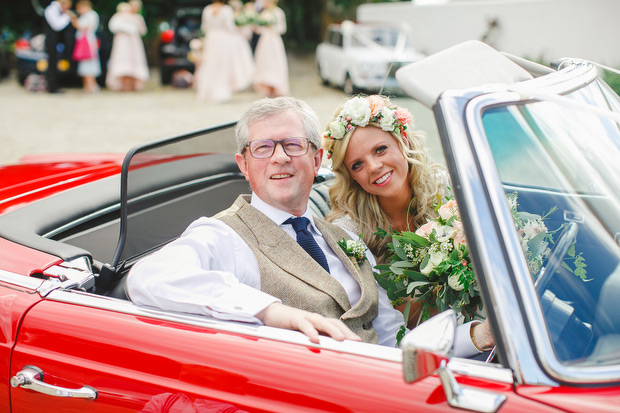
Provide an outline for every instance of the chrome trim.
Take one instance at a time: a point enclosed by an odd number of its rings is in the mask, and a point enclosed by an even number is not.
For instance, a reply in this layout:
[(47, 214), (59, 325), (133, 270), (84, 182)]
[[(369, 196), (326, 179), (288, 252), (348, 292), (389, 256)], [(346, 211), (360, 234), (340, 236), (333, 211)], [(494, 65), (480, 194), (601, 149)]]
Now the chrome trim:
[(514, 382), (513, 372), (509, 369), (497, 364), (490, 364), (475, 360), (464, 359), (455, 357), (455, 358), (450, 359), (448, 366), (452, 372), (461, 375), (483, 379), (508, 384), (513, 384)]
[(402, 364), (402, 353), (401, 349), (372, 344), (349, 341), (340, 342), (325, 336), (320, 336), (320, 344), (311, 343), (305, 335), (299, 332), (261, 325), (232, 321), (219, 320), (205, 316), (163, 310), (134, 304), (130, 301), (97, 295), (80, 291), (65, 291), (58, 288), (49, 293), (46, 299), (64, 303), (73, 304), (131, 315), (140, 316), (179, 323), (222, 331), (294, 344), (352, 354)]
[(23, 288), (30, 290), (33, 290), (33, 293), (46, 281), (40, 278), (36, 278), (26, 275), (19, 274), (0, 269), (0, 282), (4, 282)]
[(44, 374), (42, 370), (35, 366), (25, 366), (22, 370), (17, 373), (10, 380), (11, 387), (16, 388), (20, 387), (55, 397), (70, 398), (77, 398), (91, 400), (96, 400), (98, 396), (97, 390), (89, 386), (84, 386), (78, 389), (70, 389), (49, 384), (44, 382)]
[[(514, 274), (517, 289), (528, 324), (527, 325), (534, 341), (534, 349), (531, 349), (526, 335), (518, 339), (515, 334), (510, 334), (515, 341), (522, 341), (514, 348), (516, 357), (510, 364), (520, 368), (526, 383), (535, 384), (527, 370), (532, 369), (535, 378), (539, 373), (539, 369), (534, 367), (537, 358), (540, 362), (545, 372), (558, 381), (573, 383), (604, 383), (617, 382), (620, 377), (620, 366), (578, 367), (564, 365), (556, 357), (548, 335), (539, 301), (531, 282), (531, 276), (523, 259), (522, 254), (512, 227), (512, 221), (508, 212), (502, 187), (481, 121), (482, 112), (491, 106), (524, 103), (519, 94), (512, 92), (506, 92), (480, 96), (473, 99), (466, 105), (465, 116), (469, 124), (472, 143), (484, 179), (487, 183), (486, 188), (496, 218), (501, 231), (499, 235), (503, 234), (502, 240), (507, 249)], [(506, 308), (499, 308), (499, 313), (508, 313), (511, 309), (518, 308), (518, 301), (514, 301)], [(590, 78), (596, 70), (590, 66), (585, 74)], [(489, 282), (497, 288), (501, 287), (492, 276)], [(574, 75), (581, 76), (579, 71)], [(502, 323), (507, 322), (502, 318)]]
[[(120, 211), (120, 206), (120, 202), (117, 203), (83, 216), (78, 219), (74, 220), (41, 235), (44, 238), (51, 238), (79, 225), (83, 223), (88, 222), (95, 218), (105, 215), (114, 211)], [(117, 216), (116, 220), (120, 219)]]
[(452, 371), (446, 361), (442, 359), (441, 365), (437, 370), (446, 398), (447, 403), (453, 407), (479, 412), (490, 413), (495, 413), (506, 400), (506, 395), (501, 393), (497, 393), (487, 390), (479, 389), (475, 387), (462, 385), (457, 382)]

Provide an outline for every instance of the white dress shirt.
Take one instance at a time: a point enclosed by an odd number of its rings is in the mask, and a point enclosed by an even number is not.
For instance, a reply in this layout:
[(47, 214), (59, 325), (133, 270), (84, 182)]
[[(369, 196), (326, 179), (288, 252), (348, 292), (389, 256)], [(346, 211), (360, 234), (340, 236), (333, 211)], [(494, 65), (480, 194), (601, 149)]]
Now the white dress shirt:
[[(136, 303), (175, 311), (206, 315), (220, 319), (257, 323), (262, 322), (255, 316), (271, 304), (280, 300), (260, 290), (260, 274), (257, 260), (251, 249), (233, 229), (218, 219), (202, 217), (193, 222), (178, 239), (135, 264), (128, 275), (126, 287), (131, 300)], [(308, 207), (303, 215), (310, 220), (309, 230), (326, 255), (331, 274), (344, 288), (353, 307), (359, 300), (361, 293), (359, 285), (328, 245), (316, 227), (310, 210)], [(402, 314), (392, 307), (385, 290), (378, 286), (378, 316), (372, 323), (382, 345), (395, 346), (397, 331), (404, 322)], [(291, 224), (282, 224), (293, 215), (272, 207), (253, 194), (251, 204), (281, 227), (288, 234), (296, 240), (296, 234)], [(464, 352), (470, 355), (478, 353), (469, 338), (469, 329), (460, 333), (458, 328), (457, 333), (457, 342), (461, 342), (463, 336), (471, 347)], [(367, 256), (372, 267), (377, 262), (367, 249)], [(349, 234), (356, 240), (357, 235)]]
[(63, 11), (62, 7), (58, 1), (54, 1), (44, 9), (44, 16), (49, 25), (54, 31), (58, 32), (62, 30), (68, 26), (71, 20), (69, 15)]

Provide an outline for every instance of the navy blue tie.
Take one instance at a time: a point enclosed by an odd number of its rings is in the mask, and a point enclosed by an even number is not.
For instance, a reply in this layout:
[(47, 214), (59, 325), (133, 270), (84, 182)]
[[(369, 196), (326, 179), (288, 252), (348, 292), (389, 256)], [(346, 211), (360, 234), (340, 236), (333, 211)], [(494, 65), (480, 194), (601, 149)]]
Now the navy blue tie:
[(329, 273), (329, 266), (325, 254), (317, 243), (312, 235), (307, 228), (310, 221), (304, 217), (288, 218), (283, 224), (291, 224), (296, 232), (297, 236), (297, 241), (304, 250), (313, 258)]

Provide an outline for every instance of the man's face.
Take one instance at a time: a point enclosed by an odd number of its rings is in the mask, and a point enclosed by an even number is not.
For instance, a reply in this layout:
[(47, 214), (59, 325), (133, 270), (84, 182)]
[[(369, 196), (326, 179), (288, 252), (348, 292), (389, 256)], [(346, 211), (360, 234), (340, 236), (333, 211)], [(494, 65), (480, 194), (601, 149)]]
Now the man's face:
[[(265, 202), (272, 206), (297, 216), (302, 215), (307, 206), (308, 200), (314, 177), (318, 174), (322, 156), (322, 148), (315, 151), (311, 144), (306, 155), (291, 157), (284, 152), (282, 145), (276, 145), (274, 153), (270, 158), (259, 159), (255, 158), (250, 154), (248, 149), (242, 154), (236, 154), (236, 160), (239, 168), (249, 182), (254, 193)], [(304, 127), (301, 118), (290, 109), (270, 117), (250, 124), (248, 129), (250, 141), (264, 139), (279, 140), (292, 137), (305, 137)]]

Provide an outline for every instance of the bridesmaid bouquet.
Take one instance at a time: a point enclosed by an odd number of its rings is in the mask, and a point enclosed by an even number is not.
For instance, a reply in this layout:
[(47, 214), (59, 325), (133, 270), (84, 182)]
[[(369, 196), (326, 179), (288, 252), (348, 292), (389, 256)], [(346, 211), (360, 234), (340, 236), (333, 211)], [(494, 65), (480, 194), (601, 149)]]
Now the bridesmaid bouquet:
[(271, 26), (277, 23), (276, 17), (272, 11), (268, 10), (263, 10), (258, 16), (256, 20), (256, 24), (260, 26)]

